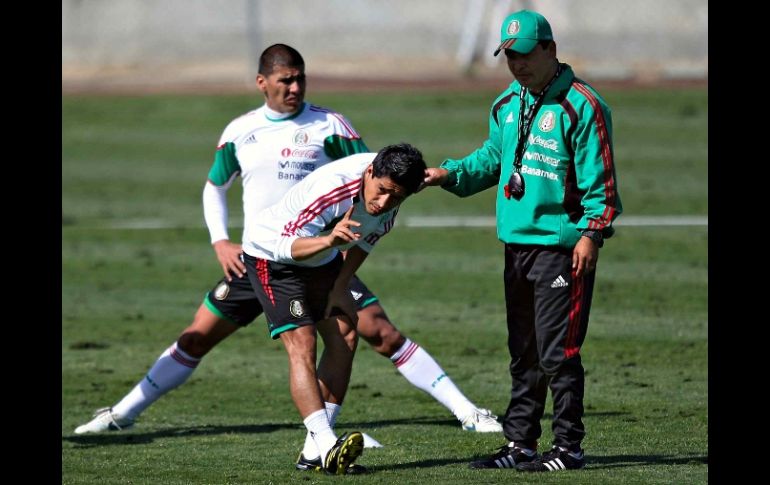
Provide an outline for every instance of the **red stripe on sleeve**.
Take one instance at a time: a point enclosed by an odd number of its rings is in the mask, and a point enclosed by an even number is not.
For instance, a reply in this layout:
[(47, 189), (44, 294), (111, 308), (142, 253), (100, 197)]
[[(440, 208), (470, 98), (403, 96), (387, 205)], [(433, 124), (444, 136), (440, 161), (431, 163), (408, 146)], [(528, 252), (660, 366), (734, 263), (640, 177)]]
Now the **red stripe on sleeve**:
[(291, 221), (285, 225), (282, 235), (286, 236), (295, 234), (297, 230), (322, 213), (327, 208), (331, 205), (356, 194), (360, 188), (362, 179), (358, 179), (344, 185), (336, 188), (315, 200), (299, 213), (297, 219)]
[(589, 229), (595, 229), (599, 230), (609, 225), (614, 216), (616, 199), (616, 191), (615, 182), (613, 174), (614, 170), (614, 162), (610, 146), (609, 135), (603, 112), (597, 99), (589, 89), (584, 85), (576, 82), (573, 85), (587, 100), (594, 110), (595, 120), (600, 143), (604, 172), (604, 193), (606, 202), (605, 207), (600, 220), (593, 220), (589, 222)]

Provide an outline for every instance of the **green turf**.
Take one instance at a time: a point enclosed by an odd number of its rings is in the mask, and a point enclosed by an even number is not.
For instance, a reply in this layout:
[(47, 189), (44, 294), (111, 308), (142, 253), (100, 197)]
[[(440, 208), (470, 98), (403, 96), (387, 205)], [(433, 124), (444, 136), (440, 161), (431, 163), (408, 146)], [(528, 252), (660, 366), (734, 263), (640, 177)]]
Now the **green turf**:
[[(263, 318), (215, 348), (188, 382), (150, 407), (132, 432), (81, 437), (71, 433), (96, 408), (114, 403), (130, 389), (191, 319), (206, 290), (215, 283), (219, 271), (202, 222), (200, 193), (218, 136), (227, 122), (256, 103), (256, 97), (153, 96), (149, 97), (63, 97), (62, 358), (62, 483), (323, 483), (342, 480), (367, 483), (705, 483), (708, 475), (708, 322), (708, 230), (704, 227), (621, 227), (602, 251), (588, 335), (582, 351), (586, 371), (587, 469), (572, 473), (529, 476), (510, 471), (470, 471), (466, 463), (504, 443), (502, 436), (462, 432), (453, 416), (426, 394), (408, 385), (392, 365), (362, 342), (338, 430), (360, 429), (381, 441), (386, 448), (366, 451), (360, 461), (375, 472), (363, 477), (325, 477), (297, 472), (291, 469), (305, 434), (288, 392), (286, 356), (281, 344), (268, 338)], [(360, 273), (380, 297), (390, 317), (404, 333), (427, 349), (472, 401), (503, 415), (510, 390), (501, 279), (502, 250), (491, 229), (417, 229), (398, 227), (378, 247)], [(613, 108), (618, 178), (627, 215), (707, 215), (707, 94), (697, 91), (611, 91), (603, 93)], [(435, 165), (448, 156), (461, 156), (484, 140), (488, 106), (495, 92), (467, 94), (365, 94), (312, 96), (314, 101), (346, 113), (373, 149), (400, 140), (414, 142)], [(493, 215), (492, 191), (463, 200), (431, 188), (404, 204), (403, 215)], [(171, 221), (178, 229), (114, 230), (109, 225), (140, 219)], [(550, 403), (543, 421), (542, 447), (550, 443)], [(237, 214), (237, 192), (230, 203)]]

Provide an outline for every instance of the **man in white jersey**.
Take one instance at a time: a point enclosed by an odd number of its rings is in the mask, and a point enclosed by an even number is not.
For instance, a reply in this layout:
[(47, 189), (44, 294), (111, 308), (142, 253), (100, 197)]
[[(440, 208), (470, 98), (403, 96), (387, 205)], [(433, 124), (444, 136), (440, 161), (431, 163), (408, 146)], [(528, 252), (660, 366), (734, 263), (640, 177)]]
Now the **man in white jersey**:
[[(204, 213), (214, 249), (225, 275), (205, 297), (192, 322), (181, 334), (177, 341), (164, 351), (142, 380), (114, 406), (97, 410), (94, 419), (74, 430), (78, 434), (128, 429), (142, 412), (163, 395), (185, 382), (205, 355), (221, 341), (259, 316), (263, 312), (248, 280), (241, 257), (241, 245), (229, 241), (227, 192), (238, 175), (242, 177), (246, 231), (252, 214), (276, 201), (291, 187), (315, 169), (341, 157), (369, 150), (344, 116), (326, 109), (304, 102), (305, 86), (304, 61), (296, 50), (284, 44), (276, 44), (267, 48), (261, 55), (256, 85), (266, 98), (263, 106), (232, 121), (222, 134), (203, 194)], [(378, 300), (361, 281), (354, 277), (350, 288), (358, 308), (358, 332), (378, 353), (390, 359), (409, 382), (428, 393), (451, 411), (462, 424), (462, 429), (480, 432), (503, 432), (491, 411), (479, 408), (464, 396), (434, 359), (421, 347), (408, 339), (391, 323)], [(297, 469), (315, 468), (312, 452), (313, 442), (308, 435), (306, 448), (298, 459)], [(333, 426), (340, 409), (336, 402), (326, 405)], [(374, 441), (365, 435), (367, 446)]]
[[(243, 259), (252, 285), (266, 316), (271, 337), (283, 341), (289, 358), (290, 387), (292, 398), (316, 447), (326, 473), (343, 474), (363, 450), (363, 436), (358, 432), (347, 433), (338, 439), (330, 426), (325, 403), (332, 402), (342, 403), (348, 385), (355, 347), (349, 348), (345, 336), (353, 332), (357, 321), (357, 312), (349, 289), (350, 281), (378, 240), (392, 229), (399, 206), (407, 197), (417, 191), (424, 178), (426, 166), (420, 151), (408, 144), (386, 146), (377, 153), (363, 153), (349, 156), (318, 169), (288, 191), (280, 201), (257, 214), (244, 234)], [(323, 339), (325, 347), (316, 369), (316, 329)]]

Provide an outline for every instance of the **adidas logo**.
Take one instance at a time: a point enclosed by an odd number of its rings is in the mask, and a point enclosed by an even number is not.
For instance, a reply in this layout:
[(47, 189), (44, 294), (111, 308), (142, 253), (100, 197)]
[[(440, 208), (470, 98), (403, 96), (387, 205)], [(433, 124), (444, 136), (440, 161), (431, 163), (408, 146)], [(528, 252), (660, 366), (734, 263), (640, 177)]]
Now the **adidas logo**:
[(254, 134), (251, 134), (244, 142), (244, 144), (256, 143), (257, 141), (257, 140)]
[(354, 300), (358, 301), (363, 295), (362, 293), (352, 290), (350, 290), (351, 295), (353, 296)]
[(562, 277), (564, 276), (560, 275), (551, 283), (551, 288), (559, 288), (566, 287), (570, 284)]

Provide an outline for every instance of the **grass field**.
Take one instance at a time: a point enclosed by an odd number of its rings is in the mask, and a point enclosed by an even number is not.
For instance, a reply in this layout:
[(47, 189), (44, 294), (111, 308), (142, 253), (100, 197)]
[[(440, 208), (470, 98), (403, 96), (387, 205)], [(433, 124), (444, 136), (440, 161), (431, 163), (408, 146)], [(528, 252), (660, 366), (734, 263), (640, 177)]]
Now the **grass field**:
[[(462, 432), (453, 416), (426, 394), (408, 384), (389, 362), (361, 343), (338, 431), (359, 429), (377, 438), (385, 448), (366, 451), (360, 461), (374, 472), (359, 477), (326, 477), (292, 470), (305, 433), (288, 393), (286, 356), (280, 343), (269, 339), (262, 317), (212, 351), (188, 382), (147, 409), (133, 431), (86, 437), (71, 433), (95, 408), (113, 404), (139, 380), (157, 357), (178, 335), (220, 273), (202, 220), (200, 194), (220, 131), (230, 119), (260, 103), (256, 96), (75, 97), (62, 97), (62, 483), (330, 483), (334, 480), (361, 483), (699, 483), (708, 482), (708, 227), (619, 227), (602, 251), (588, 336), (582, 351), (586, 371), (587, 468), (579, 472), (531, 476), (509, 471), (468, 470), (467, 463), (503, 444), (503, 436)], [(501, 279), (502, 249), (492, 228), (399, 228), (380, 243), (360, 274), (377, 294), (397, 327), (429, 351), (471, 400), (502, 415), (510, 390)], [(626, 215), (707, 215), (707, 91), (703, 90), (609, 91), (602, 93), (613, 108), (617, 170)], [(421, 148), (431, 164), (468, 153), (485, 139), (487, 110), (496, 92), (415, 94), (391, 92), (379, 94), (319, 94), (308, 99), (346, 113), (372, 149), (405, 140)], [(402, 215), (493, 215), (495, 203), (492, 190), (464, 200), (433, 188), (404, 203)], [(549, 447), (551, 413), (545, 413), (541, 446)], [(231, 207), (238, 221), (239, 190), (232, 190)], [(132, 225), (158, 224), (162, 229), (120, 229)]]

